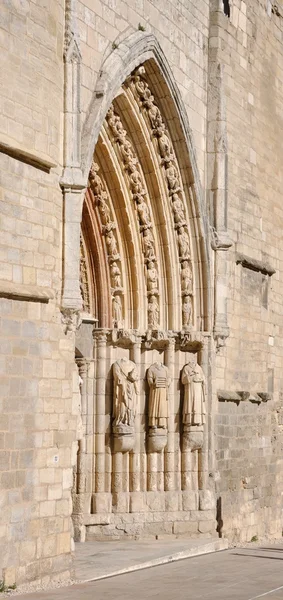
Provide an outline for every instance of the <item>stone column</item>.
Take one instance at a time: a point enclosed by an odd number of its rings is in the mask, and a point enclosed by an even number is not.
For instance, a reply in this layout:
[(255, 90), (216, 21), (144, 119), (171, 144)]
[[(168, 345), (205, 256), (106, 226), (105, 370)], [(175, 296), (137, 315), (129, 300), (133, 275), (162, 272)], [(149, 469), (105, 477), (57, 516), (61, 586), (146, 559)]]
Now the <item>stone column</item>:
[(106, 382), (106, 365), (107, 343), (107, 330), (95, 330), (94, 333), (96, 340), (96, 359), (97, 363), (96, 370), (96, 418), (95, 441), (95, 452), (96, 456), (95, 475), (95, 489), (96, 493), (105, 491), (104, 481), (105, 475), (105, 404)]
[(72, 310), (82, 310), (82, 301), (80, 287), (80, 228), (85, 188), (83, 185), (71, 185), (60, 182), (63, 188), (64, 198), (64, 225), (63, 248), (63, 287), (61, 304), (63, 309)]
[(167, 491), (171, 491), (176, 489), (175, 478), (175, 445), (174, 422), (175, 417), (174, 402), (174, 371), (175, 349), (175, 339), (170, 337), (165, 353), (165, 364), (169, 370), (169, 375), (171, 379), (171, 384), (168, 390), (168, 411), (169, 415), (168, 422), (168, 441), (164, 453), (164, 465), (165, 477), (164, 486)]
[[(133, 492), (140, 491), (140, 446), (141, 448), (140, 439), (141, 434), (140, 430), (141, 426), (140, 419), (140, 394), (137, 398), (137, 404), (135, 422), (135, 447), (129, 456), (129, 490)], [(136, 365), (137, 370), (139, 377), (139, 395), (141, 392), (141, 339), (140, 339), (133, 344), (130, 350), (130, 358)]]

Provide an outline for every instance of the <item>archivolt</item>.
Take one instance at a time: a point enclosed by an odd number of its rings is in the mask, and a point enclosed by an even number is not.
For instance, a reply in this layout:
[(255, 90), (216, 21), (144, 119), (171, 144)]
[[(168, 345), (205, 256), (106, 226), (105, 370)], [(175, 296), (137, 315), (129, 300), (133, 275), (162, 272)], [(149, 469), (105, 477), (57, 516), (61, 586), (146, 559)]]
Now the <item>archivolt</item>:
[[(115, 322), (120, 316), (124, 327), (179, 329), (189, 326), (190, 305), (193, 289), (191, 272), (193, 271), (195, 303), (193, 322), (195, 330), (209, 329), (209, 309), (208, 280), (209, 266), (207, 244), (208, 240), (206, 219), (203, 209), (201, 190), (186, 112), (166, 60), (154, 36), (137, 33), (129, 37), (104, 63), (95, 96), (85, 123), (82, 148), (82, 161), (86, 172), (90, 166), (90, 148), (102, 131), (96, 149), (96, 156), (104, 155), (104, 177), (109, 189), (114, 212), (120, 219), (120, 227), (109, 232), (113, 242), (119, 234), (124, 251), (124, 266), (117, 264), (124, 282), (117, 293), (113, 287), (113, 272), (109, 271), (112, 259), (108, 256), (108, 279), (111, 283), (111, 293), (121, 298), (121, 306), (113, 317)], [(137, 67), (144, 60), (146, 80), (141, 71), (127, 72), (132, 67)], [(110, 309), (105, 323), (112, 327), (112, 317)], [(183, 297), (183, 320), (180, 298)], [(117, 186), (112, 184), (113, 177), (117, 179)], [(140, 316), (147, 313), (147, 319)], [(110, 100), (114, 105), (109, 109)], [(106, 117), (103, 125), (101, 117)]]

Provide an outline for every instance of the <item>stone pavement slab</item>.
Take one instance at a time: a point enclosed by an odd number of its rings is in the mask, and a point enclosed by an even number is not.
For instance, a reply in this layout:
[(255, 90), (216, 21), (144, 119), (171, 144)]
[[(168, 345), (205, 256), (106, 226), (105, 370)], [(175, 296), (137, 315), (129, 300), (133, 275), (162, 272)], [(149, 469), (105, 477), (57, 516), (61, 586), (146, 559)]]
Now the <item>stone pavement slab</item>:
[(187, 539), (182, 538), (174, 540), (127, 541), (101, 542), (91, 542), (76, 544), (75, 561), (75, 576), (76, 580), (90, 581), (121, 574), (167, 563), (172, 562), (190, 557), (217, 551), (227, 549), (228, 545), (227, 540), (215, 538)]
[(146, 599), (179, 600), (261, 600), (283, 600), (283, 544), (273, 546), (240, 548), (195, 557), (156, 567), (96, 581), (53, 590), (18, 596), (24, 600), (142, 600)]

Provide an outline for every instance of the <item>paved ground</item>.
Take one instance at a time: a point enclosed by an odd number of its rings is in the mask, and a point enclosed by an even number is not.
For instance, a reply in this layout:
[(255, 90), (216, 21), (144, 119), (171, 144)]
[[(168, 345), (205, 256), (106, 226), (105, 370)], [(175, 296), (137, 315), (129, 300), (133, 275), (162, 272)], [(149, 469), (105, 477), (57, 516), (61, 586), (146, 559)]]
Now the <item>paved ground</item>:
[(210, 553), (219, 550), (227, 549), (228, 545), (227, 540), (216, 538), (215, 539), (202, 537), (197, 539), (154, 540), (150, 541), (122, 541), (94, 542), (80, 543), (76, 544), (75, 561), (75, 580), (86, 581), (107, 577), (141, 569), (159, 565), (194, 556)]
[(18, 599), (29, 600), (143, 600), (147, 599), (178, 600), (255, 600), (261, 598), (265, 600), (283, 600), (283, 544), (275, 546), (253, 547), (229, 550), (182, 560), (177, 562), (97, 581), (60, 589), (21, 596), (17, 596)]

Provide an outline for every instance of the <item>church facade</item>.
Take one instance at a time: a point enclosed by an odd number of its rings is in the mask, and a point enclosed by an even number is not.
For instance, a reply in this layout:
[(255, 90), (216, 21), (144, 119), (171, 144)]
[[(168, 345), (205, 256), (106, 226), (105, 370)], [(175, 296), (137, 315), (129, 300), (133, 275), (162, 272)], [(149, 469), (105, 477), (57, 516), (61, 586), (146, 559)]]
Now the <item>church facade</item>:
[(1, 321), (0, 482), (0, 576), (7, 584), (70, 578), (75, 541), (172, 537), (226, 537), (231, 543), (282, 537), (282, 454), (283, 432), (282, 376), (282, 191), (283, 11), (269, 0), (193, 1), (54, 0), (50, 3), (26, 1), (5, 3), (0, 25), (3, 46), (0, 137), (1, 217), (0, 317)]

